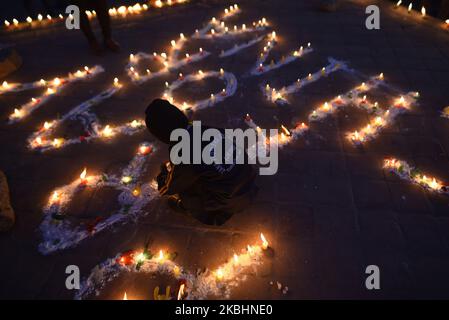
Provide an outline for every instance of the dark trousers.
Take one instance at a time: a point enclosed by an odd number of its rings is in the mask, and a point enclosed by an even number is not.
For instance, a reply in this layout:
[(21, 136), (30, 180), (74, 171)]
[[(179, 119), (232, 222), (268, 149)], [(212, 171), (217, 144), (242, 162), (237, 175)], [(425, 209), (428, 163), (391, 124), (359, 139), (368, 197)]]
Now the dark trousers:
[(95, 10), (102, 32), (103, 36), (105, 40), (111, 39), (111, 34), (110, 17), (109, 17), (107, 1), (105, 0), (72, 0), (72, 3), (80, 8), (80, 27), (82, 31), (85, 35), (89, 42), (97, 41), (91, 27), (89, 20), (85, 12), (87, 10)]

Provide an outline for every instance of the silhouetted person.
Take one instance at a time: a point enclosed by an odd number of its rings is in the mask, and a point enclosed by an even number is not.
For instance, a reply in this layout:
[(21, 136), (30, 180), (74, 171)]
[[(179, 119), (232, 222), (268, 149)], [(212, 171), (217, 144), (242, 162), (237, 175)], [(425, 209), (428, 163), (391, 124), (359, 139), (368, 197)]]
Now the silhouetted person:
[(110, 18), (108, 10), (107, 1), (105, 0), (72, 0), (73, 4), (78, 6), (80, 10), (80, 27), (87, 39), (90, 47), (92, 51), (96, 54), (101, 54), (103, 50), (96, 38), (93, 32), (87, 15), (85, 10), (95, 11), (103, 34), (104, 46), (108, 49), (114, 52), (119, 51), (120, 47), (118, 43), (112, 39), (111, 30)]
[[(202, 159), (200, 164), (193, 164), (193, 131), (192, 126), (183, 112), (165, 100), (156, 99), (148, 107), (146, 111), (146, 124), (149, 131), (162, 142), (169, 145), (169, 151), (178, 141), (170, 141), (170, 133), (176, 129), (186, 129), (190, 138), (190, 163), (174, 164), (170, 161), (161, 165), (161, 171), (157, 178), (159, 192), (162, 196), (167, 196), (168, 204), (177, 211), (195, 218), (204, 224), (215, 225), (220, 225), (227, 221), (232, 215), (248, 207), (257, 193), (257, 189), (255, 185), (256, 171), (253, 165), (247, 164), (235, 164), (235, 156), (233, 163), (227, 164), (205, 164)], [(222, 135), (222, 146), (225, 146), (223, 131), (218, 129)], [(200, 142), (203, 149), (208, 143)], [(209, 129), (202, 125), (201, 130)], [(222, 156), (227, 154), (223, 148)]]

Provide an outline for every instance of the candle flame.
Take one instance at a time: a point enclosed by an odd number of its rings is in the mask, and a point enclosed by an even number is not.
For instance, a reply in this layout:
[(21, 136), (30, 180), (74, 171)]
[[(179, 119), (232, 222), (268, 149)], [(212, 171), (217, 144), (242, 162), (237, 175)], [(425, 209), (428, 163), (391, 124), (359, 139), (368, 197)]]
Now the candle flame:
[(181, 284), (181, 285), (178, 292), (177, 300), (182, 300), (183, 294), (184, 296), (185, 284)]
[(281, 128), (284, 133), (288, 136), (292, 135), (291, 134), (289, 130), (283, 125), (281, 125)]
[(426, 15), (426, 10), (424, 6), (422, 6), (421, 13), (424, 18)]
[(260, 237), (262, 241), (262, 247), (263, 249), (267, 249), (269, 244), (264, 235), (262, 234), (264, 233), (260, 233)]
[(85, 180), (86, 178), (87, 172), (87, 168), (83, 168), (85, 169), (81, 172), (80, 177), (81, 180)]
[(123, 300), (128, 300), (127, 294), (125, 291), (123, 298)]
[(222, 280), (224, 276), (224, 272), (223, 272), (222, 268), (219, 268), (216, 272), (216, 276), (218, 280)]
[(102, 134), (104, 135), (102, 136), (109, 137), (113, 135), (113, 129), (108, 125), (106, 125), (103, 130)]
[(158, 259), (161, 260), (165, 259), (164, 258), (164, 255), (163, 250), (160, 250), (159, 253)]
[(59, 199), (59, 193), (58, 191), (54, 191), (52, 194), (50, 202), (51, 201), (53, 203), (58, 201)]

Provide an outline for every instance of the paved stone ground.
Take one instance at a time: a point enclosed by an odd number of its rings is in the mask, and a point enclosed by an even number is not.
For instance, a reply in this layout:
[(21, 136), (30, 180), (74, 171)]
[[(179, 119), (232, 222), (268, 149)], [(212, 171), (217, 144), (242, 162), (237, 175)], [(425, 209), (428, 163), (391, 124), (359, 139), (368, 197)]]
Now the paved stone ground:
[[(349, 89), (356, 83), (353, 77), (338, 73), (308, 87), (292, 98), (290, 107), (273, 107), (263, 99), (257, 86), (268, 82), (277, 88), (323, 66), (328, 56), (348, 61), (352, 67), (368, 75), (384, 72), (389, 82), (405, 91), (417, 90), (421, 92), (420, 106), (400, 117), (397, 124), (361, 150), (353, 147), (343, 135), (367, 122), (367, 115), (350, 108), (311, 127), (312, 133), (281, 150), (278, 175), (258, 177), (260, 193), (254, 206), (219, 228), (204, 226), (168, 210), (162, 202), (157, 201), (147, 208), (150, 212), (146, 219), (101, 233), (76, 247), (48, 256), (41, 256), (36, 249), (40, 238), (37, 229), (42, 217), (42, 209), (52, 189), (71, 181), (84, 165), (98, 172), (126, 164), (140, 140), (154, 140), (148, 133), (119, 138), (110, 143), (83, 144), (43, 154), (28, 151), (25, 146), (26, 137), (43, 121), (65, 112), (99, 91), (117, 75), (125, 79), (124, 66), (131, 51), (165, 51), (167, 43), (181, 32), (189, 33), (230, 3), (226, 1), (202, 1), (114, 24), (114, 34), (123, 46), (122, 53), (97, 57), (89, 56), (81, 34), (60, 28), (15, 34), (2, 34), (3, 42), (15, 43), (24, 60), (23, 67), (6, 80), (23, 82), (63, 74), (84, 65), (102, 64), (107, 72), (90, 81), (74, 84), (22, 123), (8, 126), (5, 120), (15, 105), (25, 102), (28, 93), (3, 95), (0, 99), (0, 143), (1, 147), (0, 166), (9, 178), (13, 204), (17, 214), (17, 224), (11, 232), (0, 235), (0, 298), (71, 299), (74, 293), (65, 289), (65, 266), (76, 263), (85, 277), (95, 265), (123, 250), (141, 247), (147, 240), (156, 251), (161, 247), (180, 253), (176, 261), (190, 270), (205, 266), (216, 267), (247, 244), (257, 242), (259, 232), (263, 231), (276, 250), (269, 275), (252, 277), (233, 292), (232, 298), (304, 299), (331, 298), (449, 298), (449, 198), (432, 195), (383, 171), (380, 166), (385, 155), (401, 158), (449, 182), (449, 121), (439, 117), (439, 111), (448, 103), (449, 33), (435, 26), (434, 20), (423, 21), (392, 8), (391, 3), (381, 2), (381, 31), (366, 31), (363, 2), (345, 2), (335, 14), (317, 11), (317, 1), (289, 1), (259, 0), (239, 2), (243, 13), (236, 21), (247, 22), (265, 15), (281, 37), (281, 49), (286, 51), (310, 41), (317, 50), (303, 59), (262, 77), (246, 78), (241, 77), (253, 64), (261, 46), (254, 47), (222, 61), (214, 57), (185, 68), (181, 72), (221, 67), (236, 73), (240, 85), (235, 96), (216, 106), (194, 114), (194, 118), (216, 126), (244, 126), (240, 120), (247, 111), (262, 125), (272, 127), (304, 118), (319, 103)], [(137, 86), (128, 83), (122, 93), (95, 108), (103, 122), (120, 122), (142, 114), (149, 101), (161, 94), (164, 81), (172, 81), (176, 74)], [(120, 277), (105, 290), (104, 297), (119, 298), (126, 289), (133, 297), (149, 298), (154, 285), (167, 283), (166, 278), (142, 279), (138, 277)], [(77, 205), (70, 214), (88, 216), (114, 207), (113, 198), (100, 192), (92, 194), (86, 206)], [(371, 264), (379, 265), (381, 272), (381, 290), (373, 292), (365, 289), (365, 267)], [(161, 161), (167, 158), (167, 152), (161, 151), (151, 161), (147, 176), (154, 176)], [(268, 284), (276, 280), (289, 286), (290, 292), (284, 296)], [(203, 47), (216, 53), (220, 51), (219, 44), (203, 42)]]

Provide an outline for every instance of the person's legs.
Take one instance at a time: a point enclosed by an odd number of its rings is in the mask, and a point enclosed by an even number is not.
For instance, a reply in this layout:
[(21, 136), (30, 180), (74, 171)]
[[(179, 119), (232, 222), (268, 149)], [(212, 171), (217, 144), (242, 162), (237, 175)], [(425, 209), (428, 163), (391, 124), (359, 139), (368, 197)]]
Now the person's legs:
[(80, 11), (80, 28), (87, 39), (90, 47), (92, 51), (96, 54), (101, 54), (102, 52), (101, 46), (99, 45), (97, 40), (92, 30), (89, 20), (85, 11), (89, 9), (88, 5), (87, 4), (87, 0), (74, 0), (73, 3), (79, 7)]
[(116, 52), (120, 49), (119, 44), (112, 39), (111, 30), (111, 26), (110, 17), (108, 11), (107, 0), (96, 0), (92, 2), (94, 3), (95, 9), (97, 13), (97, 17), (101, 27), (103, 35), (104, 41), (105, 46), (109, 49)]

